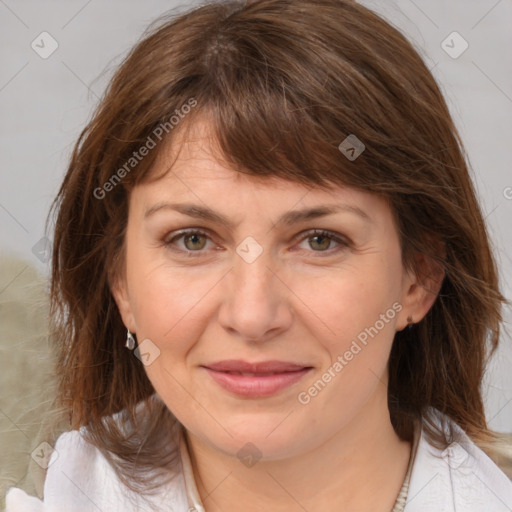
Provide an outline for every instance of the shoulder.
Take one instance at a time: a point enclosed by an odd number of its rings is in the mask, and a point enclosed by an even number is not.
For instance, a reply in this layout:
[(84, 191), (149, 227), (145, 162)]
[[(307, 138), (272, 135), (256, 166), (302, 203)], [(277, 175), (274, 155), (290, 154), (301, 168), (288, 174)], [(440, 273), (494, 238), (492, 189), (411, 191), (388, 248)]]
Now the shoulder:
[(454, 512), (460, 510), (467, 512), (510, 512), (512, 508), (512, 483), (496, 464), (474, 443), (460, 427), (436, 410), (435, 415), (440, 419), (444, 419), (453, 427), (454, 440), (446, 449), (442, 450), (430, 445), (422, 428), (411, 477), (405, 512)]
[[(44, 466), (47, 470), (44, 490), (45, 498), (44, 502), (34, 497), (28, 495), (20, 489), (11, 488), (6, 495), (6, 512), (23, 511), (31, 512), (48, 510), (52, 507), (69, 505), (70, 485), (73, 480), (78, 480), (83, 484), (83, 473), (95, 474), (91, 470), (91, 465), (100, 460), (97, 450), (83, 439), (79, 431), (71, 431), (60, 434), (53, 448), (48, 445), (41, 447)], [(77, 473), (82, 472), (82, 477)], [(75, 463), (79, 460), (80, 464)]]
[(103, 510), (120, 511), (127, 512), (139, 510), (151, 511), (165, 502), (181, 504), (184, 493), (184, 482), (181, 473), (166, 486), (162, 488), (162, 492), (147, 499), (143, 499), (129, 489), (120, 481), (112, 467), (100, 451), (83, 437), (82, 431), (74, 430), (60, 435), (50, 456), (44, 488), (44, 501), (28, 495), (21, 489), (11, 488), (6, 495), (6, 512), (45, 512), (64, 510), (85, 512)]
[(115, 487), (113, 479), (112, 470), (99, 450), (84, 439), (80, 431), (69, 431), (60, 435), (55, 444), (53, 450), (47, 449), (51, 454), (47, 463), (47, 472), (44, 487), (44, 502), (29, 496), (23, 491), (19, 489), (10, 489), (6, 497), (6, 512), (23, 510), (32, 511), (41, 511), (70, 508), (70, 510), (97, 510), (95, 502), (104, 502), (106, 492), (115, 494)]

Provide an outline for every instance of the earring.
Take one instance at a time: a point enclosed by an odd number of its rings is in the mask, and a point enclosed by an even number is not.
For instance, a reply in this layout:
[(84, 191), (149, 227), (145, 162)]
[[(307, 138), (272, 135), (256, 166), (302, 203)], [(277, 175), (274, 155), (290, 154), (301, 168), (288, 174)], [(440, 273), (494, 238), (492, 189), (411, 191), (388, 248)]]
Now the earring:
[(125, 345), (125, 347), (129, 349), (129, 350), (133, 350), (135, 348), (136, 342), (133, 334), (128, 330), (127, 331), (127, 337)]
[(408, 325), (407, 323), (407, 328), (410, 330), (413, 326), (414, 324), (412, 316), (409, 316), (407, 319)]

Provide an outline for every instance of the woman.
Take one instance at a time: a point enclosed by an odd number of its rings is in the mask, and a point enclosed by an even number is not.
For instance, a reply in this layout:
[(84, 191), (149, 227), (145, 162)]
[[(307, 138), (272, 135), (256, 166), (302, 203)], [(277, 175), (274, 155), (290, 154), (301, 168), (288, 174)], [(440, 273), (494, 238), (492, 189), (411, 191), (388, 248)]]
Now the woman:
[(69, 431), (60, 436), (49, 459), (43, 501), (12, 488), (7, 497), (7, 511), (73, 510), (278, 511), (511, 511), (512, 484), (481, 448), (491, 447), (494, 435), (487, 427), (480, 390), (485, 363), (498, 344), (501, 301), (494, 260), (458, 136), (438, 86), (416, 52), (399, 32), (366, 8), (345, 0), (263, 0), (249, 3), (226, 1), (206, 4), (162, 23), (134, 48), (115, 75), (93, 119), (78, 141), (55, 205), (57, 212), (52, 274), (52, 301), (60, 383), (57, 405), (69, 414)]

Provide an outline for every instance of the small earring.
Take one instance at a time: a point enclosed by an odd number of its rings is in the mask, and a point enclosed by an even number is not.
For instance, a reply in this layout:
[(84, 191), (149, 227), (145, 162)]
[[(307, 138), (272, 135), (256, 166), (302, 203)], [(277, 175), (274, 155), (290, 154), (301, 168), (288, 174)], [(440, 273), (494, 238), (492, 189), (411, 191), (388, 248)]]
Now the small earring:
[(412, 316), (409, 316), (407, 319), (408, 325), (407, 323), (407, 328), (410, 329), (412, 328), (414, 324)]
[(127, 337), (125, 345), (125, 347), (129, 349), (129, 350), (133, 350), (134, 349), (136, 344), (135, 339), (132, 333), (128, 330), (127, 331)]

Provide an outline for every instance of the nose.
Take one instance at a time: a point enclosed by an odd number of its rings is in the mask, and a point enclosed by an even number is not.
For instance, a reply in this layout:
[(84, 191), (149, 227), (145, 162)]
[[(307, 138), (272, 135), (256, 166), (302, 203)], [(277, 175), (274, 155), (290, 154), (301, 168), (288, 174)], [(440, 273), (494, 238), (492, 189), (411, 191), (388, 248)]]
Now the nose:
[(291, 291), (270, 266), (270, 262), (264, 251), (255, 261), (249, 263), (235, 253), (233, 267), (223, 281), (222, 302), (219, 312), (219, 322), (231, 335), (235, 335), (244, 341), (257, 342), (267, 341), (286, 331), (290, 327), (293, 315), (289, 301)]

